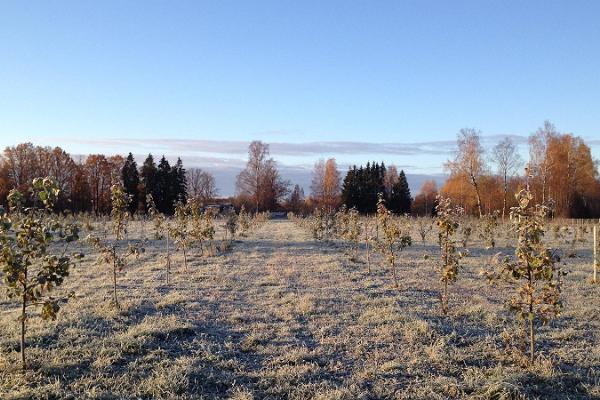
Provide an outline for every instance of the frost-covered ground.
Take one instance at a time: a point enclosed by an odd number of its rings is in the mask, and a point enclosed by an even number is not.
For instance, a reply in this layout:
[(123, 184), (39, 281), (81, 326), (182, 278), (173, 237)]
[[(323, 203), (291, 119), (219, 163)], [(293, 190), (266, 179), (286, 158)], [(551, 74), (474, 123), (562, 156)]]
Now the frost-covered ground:
[(520, 329), (501, 304), (509, 289), (489, 286), (479, 273), (496, 251), (512, 252), (507, 247), (487, 251), (477, 240), (471, 248), (471, 257), (465, 258), (458, 282), (451, 287), (450, 316), (441, 316), (438, 304), (437, 250), (433, 231), (424, 245), (418, 240), (400, 255), (400, 288), (395, 290), (391, 275), (378, 256), (373, 256), (371, 275), (362, 259), (351, 262), (344, 244), (314, 242), (306, 232), (288, 220), (270, 221), (235, 243), (229, 252), (212, 258), (200, 258), (197, 248), (190, 251), (188, 272), (184, 271), (181, 252), (174, 255), (171, 285), (165, 283), (164, 241), (151, 241), (145, 254), (119, 275), (120, 313), (110, 306), (110, 268), (94, 264), (95, 255), (88, 253), (85, 261), (74, 270), (60, 291), (74, 290), (77, 295), (64, 306), (55, 322), (44, 324), (33, 315), (28, 334), (30, 370), (24, 374), (19, 371), (17, 306), (4, 297), (0, 298), (0, 398), (116, 398), (352, 399), (383, 398), (431, 399), (460, 398), (600, 398), (600, 285), (591, 285), (591, 251), (580, 244), (576, 258), (565, 259), (569, 271), (564, 290), (565, 310), (561, 317), (539, 331), (540, 355), (534, 367), (522, 368)]

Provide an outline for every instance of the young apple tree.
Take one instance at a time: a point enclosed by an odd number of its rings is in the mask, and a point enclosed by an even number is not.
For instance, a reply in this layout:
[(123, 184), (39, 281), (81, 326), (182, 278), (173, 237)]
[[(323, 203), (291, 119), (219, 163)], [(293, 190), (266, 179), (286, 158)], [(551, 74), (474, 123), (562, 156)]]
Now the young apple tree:
[(188, 271), (187, 262), (187, 250), (190, 244), (190, 237), (188, 234), (188, 221), (189, 209), (188, 205), (180, 200), (177, 200), (174, 207), (175, 225), (169, 229), (170, 236), (172, 237), (177, 250), (182, 250), (184, 259), (184, 269)]
[(111, 193), (112, 209), (111, 213), (113, 228), (114, 240), (110, 241), (89, 235), (87, 239), (90, 244), (99, 251), (100, 255), (98, 259), (98, 263), (104, 263), (112, 265), (113, 303), (118, 310), (120, 307), (117, 294), (117, 274), (126, 267), (128, 258), (132, 256), (137, 257), (144, 249), (141, 244), (135, 245), (129, 242), (125, 250), (119, 250), (119, 242), (125, 238), (129, 213), (128, 207), (131, 200), (130, 196), (125, 192), (123, 187), (119, 182), (111, 187)]
[(377, 218), (378, 226), (382, 234), (378, 240), (378, 246), (381, 253), (382, 253), (393, 272), (394, 284), (397, 289), (399, 286), (396, 267), (397, 252), (402, 250), (406, 247), (412, 245), (412, 239), (408, 232), (404, 232), (398, 222), (394, 220), (392, 213), (387, 209), (382, 195), (380, 193), (377, 205)]
[[(60, 191), (58, 185), (52, 178), (34, 178), (32, 186), (32, 194), (33, 206), (24, 207), (24, 195), (13, 188), (7, 196), (11, 211), (7, 214), (4, 209), (0, 210), (0, 264), (2, 268), (4, 282), (10, 299), (16, 299), (20, 302), (21, 310), (19, 314), (21, 365), (26, 370), (26, 346), (25, 342), (27, 323), (29, 317), (28, 308), (36, 306), (41, 307), (41, 316), (44, 320), (55, 319), (60, 308), (60, 302), (66, 299), (49, 296), (49, 292), (62, 284), (75, 260), (81, 258), (82, 254), (67, 254), (69, 244), (78, 240), (79, 227), (76, 223), (64, 221), (51, 211)], [(52, 245), (57, 242), (65, 243), (63, 248)]]
[(559, 258), (556, 252), (546, 247), (543, 242), (545, 218), (549, 210), (545, 205), (532, 205), (533, 194), (525, 189), (516, 194), (518, 206), (511, 208), (510, 219), (519, 235), (514, 257), (505, 256), (500, 262), (500, 268), (498, 272), (484, 273), (491, 282), (503, 278), (514, 285), (515, 292), (507, 301), (508, 308), (514, 312), (520, 321), (526, 321), (525, 332), (529, 339), (529, 362), (533, 364), (535, 357), (535, 329), (538, 322), (545, 324), (551, 319), (559, 315), (562, 308), (561, 293), (561, 281), (566, 273), (560, 268)]
[(151, 194), (147, 194), (146, 201), (148, 205), (148, 212), (151, 219), (153, 223), (154, 229), (154, 240), (162, 240), (164, 236), (163, 234), (165, 221), (165, 218), (163, 214), (161, 214), (157, 208), (153, 198)]
[(436, 210), (438, 231), (441, 254), (440, 279), (443, 285), (443, 290), (440, 296), (442, 312), (445, 316), (449, 311), (448, 300), (448, 285), (456, 281), (459, 269), (459, 263), (461, 255), (457, 250), (455, 236), (459, 227), (456, 210), (452, 207), (450, 199), (438, 196)]

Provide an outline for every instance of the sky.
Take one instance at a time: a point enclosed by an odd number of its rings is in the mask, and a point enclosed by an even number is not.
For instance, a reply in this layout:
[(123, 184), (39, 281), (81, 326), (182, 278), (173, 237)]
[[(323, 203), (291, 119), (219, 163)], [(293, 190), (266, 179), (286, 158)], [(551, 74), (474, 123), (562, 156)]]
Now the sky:
[(600, 157), (600, 1), (235, 1), (78, 1), (0, 1), (0, 147), (27, 141), (42, 145), (59, 145), (73, 154), (104, 153), (165, 154), (172, 159), (181, 156), (187, 166), (201, 166), (215, 173), (223, 194), (231, 194), (235, 174), (243, 167), (248, 142), (257, 139), (270, 143), (272, 156), (281, 164), (283, 174), (306, 184), (311, 167), (318, 158), (335, 157), (343, 168), (373, 159), (393, 163), (415, 177), (440, 176), (444, 161), (451, 157), (457, 132), (465, 126), (481, 129), (485, 145), (491, 146), (506, 134), (514, 137), (526, 154), (525, 139), (549, 118), (560, 131), (577, 134), (590, 143), (595, 157)]

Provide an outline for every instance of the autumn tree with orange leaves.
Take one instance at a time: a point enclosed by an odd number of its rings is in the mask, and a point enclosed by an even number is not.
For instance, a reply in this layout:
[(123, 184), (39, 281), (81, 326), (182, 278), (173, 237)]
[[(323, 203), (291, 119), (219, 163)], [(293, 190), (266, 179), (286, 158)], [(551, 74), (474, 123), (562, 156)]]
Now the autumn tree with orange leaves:
[(473, 128), (464, 128), (459, 131), (457, 142), (457, 152), (454, 159), (446, 163), (445, 168), (450, 171), (452, 177), (466, 180), (475, 192), (476, 198), (476, 203), (479, 217), (483, 217), (483, 211), (481, 198), (480, 181), (481, 177), (486, 173), (487, 167), (484, 157), (484, 150), (480, 142), (481, 131)]
[(311, 196), (316, 204), (317, 207), (324, 208), (331, 211), (338, 207), (340, 203), (341, 190), (340, 177), (340, 173), (338, 169), (336, 161), (333, 157), (326, 161), (320, 160), (316, 163), (313, 172), (311, 187)]
[(426, 180), (422, 185), (412, 204), (412, 208), (411, 212), (413, 215), (424, 216), (431, 216), (434, 212), (437, 203), (436, 199), (438, 195), (438, 190), (436, 182), (433, 180)]

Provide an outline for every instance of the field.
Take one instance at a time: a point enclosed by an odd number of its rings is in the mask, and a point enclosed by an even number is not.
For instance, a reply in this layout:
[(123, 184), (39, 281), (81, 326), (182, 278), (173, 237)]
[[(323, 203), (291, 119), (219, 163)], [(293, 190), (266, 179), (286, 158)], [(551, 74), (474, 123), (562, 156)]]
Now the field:
[[(394, 288), (392, 276), (380, 255), (372, 254), (372, 273), (368, 273), (363, 251), (351, 262), (347, 244), (338, 240), (327, 242), (313, 240), (308, 232), (289, 220), (269, 220), (246, 236), (234, 241), (231, 249), (215, 257), (201, 257), (197, 248), (188, 253), (188, 271), (184, 270), (181, 251), (173, 256), (171, 284), (165, 284), (165, 241), (149, 241), (143, 254), (119, 275), (120, 312), (110, 305), (111, 292), (110, 267), (95, 264), (96, 255), (86, 247), (86, 258), (73, 271), (59, 291), (74, 291), (76, 296), (64, 305), (56, 321), (43, 325), (38, 317), (31, 317), (28, 334), (30, 369), (23, 374), (19, 368), (19, 337), (16, 304), (0, 296), (0, 398), (115, 399), (153, 398), (174, 399), (222, 398), (241, 399), (371, 399), (376, 398), (443, 399), (451, 398), (506, 399), (532, 398), (555, 399), (600, 398), (600, 286), (590, 284), (592, 259), (591, 240), (574, 244), (575, 257), (562, 258), (568, 271), (563, 291), (565, 307), (561, 316), (539, 330), (538, 343), (539, 357), (530, 368), (521, 350), (521, 327), (502, 305), (511, 288), (489, 285), (479, 271), (490, 267), (490, 259), (496, 252), (513, 253), (510, 239), (498, 234), (496, 249), (487, 249), (474, 234), (469, 257), (462, 258), (459, 279), (450, 289), (450, 314), (443, 317), (439, 307), (438, 247), (435, 227), (423, 243), (414, 229), (413, 244), (399, 255), (399, 289)], [(131, 240), (141, 237), (139, 226), (130, 235)]]

